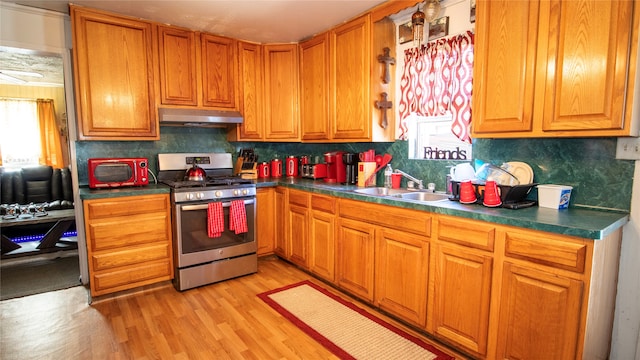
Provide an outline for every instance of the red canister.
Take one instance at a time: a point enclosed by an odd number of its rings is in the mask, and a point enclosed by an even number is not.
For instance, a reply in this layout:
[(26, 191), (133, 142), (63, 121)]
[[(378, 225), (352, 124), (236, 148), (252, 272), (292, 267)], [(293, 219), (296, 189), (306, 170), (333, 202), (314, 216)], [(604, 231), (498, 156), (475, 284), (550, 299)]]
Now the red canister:
[(271, 177), (275, 178), (279, 178), (282, 177), (282, 162), (283, 161), (278, 158), (276, 158), (271, 161)]
[(298, 175), (298, 158), (294, 156), (288, 156), (286, 160), (286, 176), (289, 177), (297, 177)]
[(257, 168), (258, 178), (266, 178), (270, 177), (270, 164), (267, 162), (263, 162), (259, 164), (258, 164)]

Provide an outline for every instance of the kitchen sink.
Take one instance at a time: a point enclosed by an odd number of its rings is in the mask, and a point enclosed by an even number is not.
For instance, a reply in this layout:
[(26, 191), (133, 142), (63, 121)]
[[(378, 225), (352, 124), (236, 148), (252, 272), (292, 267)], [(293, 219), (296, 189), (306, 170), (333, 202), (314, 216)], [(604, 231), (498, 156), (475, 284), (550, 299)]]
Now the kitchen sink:
[(354, 192), (367, 195), (382, 196), (394, 196), (409, 193), (409, 190), (401, 189), (391, 189), (384, 187), (369, 187), (365, 188), (353, 190)]
[(439, 201), (443, 200), (448, 199), (449, 195), (444, 193), (436, 193), (420, 191), (421, 192), (410, 192), (399, 194), (394, 197), (396, 197), (408, 200), (413, 200), (425, 202), (430, 202)]

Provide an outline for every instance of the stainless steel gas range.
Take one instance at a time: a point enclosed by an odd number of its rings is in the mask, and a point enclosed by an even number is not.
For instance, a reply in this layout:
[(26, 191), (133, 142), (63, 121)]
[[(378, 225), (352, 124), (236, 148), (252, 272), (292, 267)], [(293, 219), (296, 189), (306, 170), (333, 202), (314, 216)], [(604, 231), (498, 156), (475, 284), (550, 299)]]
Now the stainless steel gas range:
[[(256, 187), (253, 182), (233, 175), (233, 163), (231, 153), (172, 153), (158, 155), (159, 164), (158, 181), (167, 185), (171, 188), (174, 263), (176, 267), (174, 282), (175, 288), (181, 291), (224, 280), (257, 272), (257, 263), (255, 231)], [(202, 181), (193, 181), (185, 180), (186, 171), (191, 168), (194, 161), (206, 172), (206, 179)], [(240, 214), (242, 221), (246, 221), (246, 233), (231, 229), (232, 216), (236, 222)], [(211, 234), (212, 220), (218, 224), (218, 233)], [(219, 210), (213, 212), (211, 208)]]

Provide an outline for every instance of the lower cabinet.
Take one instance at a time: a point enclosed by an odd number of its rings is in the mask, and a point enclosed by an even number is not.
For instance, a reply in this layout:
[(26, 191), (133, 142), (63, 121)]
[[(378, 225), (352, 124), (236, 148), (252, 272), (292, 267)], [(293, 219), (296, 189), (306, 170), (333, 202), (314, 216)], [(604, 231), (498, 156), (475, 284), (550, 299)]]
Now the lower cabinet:
[(375, 229), (371, 224), (342, 218), (339, 218), (337, 225), (336, 248), (336, 284), (342, 288), (366, 301), (373, 302), (374, 298), (374, 261)]
[(256, 231), (257, 249), (257, 255), (259, 256), (273, 253), (275, 240), (276, 228), (275, 195), (275, 189), (271, 187), (267, 188), (259, 188), (256, 193), (257, 211), (256, 226), (259, 231)]
[(309, 193), (295, 190), (289, 190), (288, 199), (289, 199), (287, 213), (286, 223), (287, 233), (285, 234), (288, 244), (287, 258), (293, 263), (306, 269), (307, 268), (308, 246), (309, 243), (308, 236)]
[(83, 204), (88, 257), (91, 294), (97, 296), (172, 279), (173, 271), (170, 204), (168, 193), (136, 196), (85, 200)]
[(498, 340), (497, 347), (497, 358), (504, 359), (578, 359), (576, 349), (579, 334), (581, 308), (583, 305), (584, 283), (579, 280), (558, 276), (554, 274), (512, 264), (508, 262), (503, 266), (503, 273)]
[(275, 226), (274, 253), (284, 258), (287, 258), (289, 249), (287, 239), (285, 223), (288, 196), (288, 189), (283, 187), (276, 187), (274, 194), (275, 216)]
[(335, 281), (335, 234), (336, 228), (335, 223), (336, 201), (333, 197), (311, 194), (311, 210), (309, 216), (309, 250), (308, 263), (310, 271), (326, 280), (333, 282)]
[(598, 241), (440, 214), (348, 199), (280, 187), (275, 190), (276, 215), (276, 228), (275, 253), (335, 284), (339, 288), (479, 359), (589, 359), (608, 358), (613, 320), (621, 237), (621, 228)]
[(431, 271), (427, 331), (441, 339), (461, 347), (474, 354), (486, 355), (488, 343), (489, 315), (491, 296), (496, 228), (493, 224), (445, 216), (439, 216), (437, 222), (438, 226), (433, 242), (430, 261)]
[(382, 309), (420, 327), (424, 327), (426, 320), (427, 298), (427, 281), (429, 254), (429, 241), (424, 237), (396, 230), (380, 229), (376, 232), (375, 277), (375, 304)]

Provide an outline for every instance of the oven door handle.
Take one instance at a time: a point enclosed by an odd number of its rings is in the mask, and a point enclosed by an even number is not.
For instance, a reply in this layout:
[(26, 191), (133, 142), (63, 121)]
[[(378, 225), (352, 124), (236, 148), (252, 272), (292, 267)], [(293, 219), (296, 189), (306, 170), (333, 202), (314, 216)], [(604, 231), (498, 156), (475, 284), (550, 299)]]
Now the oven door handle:
[[(181, 208), (183, 211), (204, 210), (208, 209), (208, 202), (207, 204), (189, 205), (182, 205)], [(245, 205), (255, 204), (255, 199), (247, 199), (243, 201)], [(227, 202), (222, 202), (223, 208), (226, 208), (231, 206), (231, 202)]]

